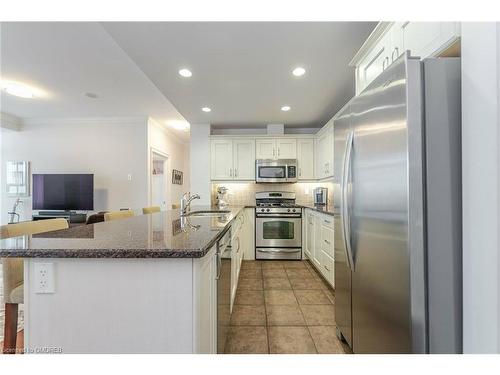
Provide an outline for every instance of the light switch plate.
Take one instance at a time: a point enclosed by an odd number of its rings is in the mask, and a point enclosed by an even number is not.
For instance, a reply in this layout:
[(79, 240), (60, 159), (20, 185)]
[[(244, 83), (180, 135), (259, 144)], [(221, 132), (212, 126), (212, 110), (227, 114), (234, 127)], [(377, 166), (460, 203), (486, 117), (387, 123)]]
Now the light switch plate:
[(34, 271), (35, 293), (40, 294), (48, 294), (55, 293), (55, 271), (54, 263), (34, 263)]

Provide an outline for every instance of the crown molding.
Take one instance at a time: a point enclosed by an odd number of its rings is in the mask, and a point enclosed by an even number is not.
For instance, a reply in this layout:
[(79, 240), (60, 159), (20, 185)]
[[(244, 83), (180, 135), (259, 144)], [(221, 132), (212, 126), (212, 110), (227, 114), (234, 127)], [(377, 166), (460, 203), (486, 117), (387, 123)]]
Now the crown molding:
[(147, 124), (148, 119), (147, 115), (143, 117), (86, 117), (64, 118), (27, 118), (23, 119), (23, 125), (79, 125), (100, 124), (104, 125), (108, 124), (113, 125), (119, 124), (124, 125), (135, 125), (140, 124), (144, 125)]
[(355, 55), (349, 63), (348, 65), (352, 67), (356, 67), (361, 60), (385, 34), (394, 23), (395, 22), (379, 22), (372, 32), (368, 37)]

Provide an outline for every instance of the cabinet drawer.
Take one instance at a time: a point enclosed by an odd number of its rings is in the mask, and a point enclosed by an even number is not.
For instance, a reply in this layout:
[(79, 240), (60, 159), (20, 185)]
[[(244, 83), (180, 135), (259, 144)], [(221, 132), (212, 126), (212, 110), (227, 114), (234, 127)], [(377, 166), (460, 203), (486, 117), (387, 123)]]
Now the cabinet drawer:
[(331, 216), (322, 214), (318, 216), (321, 220), (322, 225), (329, 228), (333, 230), (334, 228), (333, 216)]
[(329, 255), (322, 251), (321, 258), (321, 262), (320, 266), (321, 268), (321, 272), (327, 281), (334, 287), (334, 260)]
[(323, 251), (332, 257), (334, 256), (334, 231), (330, 228), (324, 225), (322, 225), (321, 236), (321, 247), (322, 251)]

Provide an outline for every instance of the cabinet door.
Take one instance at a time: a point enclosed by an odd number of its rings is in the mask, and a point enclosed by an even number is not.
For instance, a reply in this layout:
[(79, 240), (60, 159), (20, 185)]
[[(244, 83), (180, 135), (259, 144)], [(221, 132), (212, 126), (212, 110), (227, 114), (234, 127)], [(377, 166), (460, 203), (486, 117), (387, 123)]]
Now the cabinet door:
[(417, 56), (423, 58), (437, 55), (453, 43), (459, 36), (459, 24), (455, 22), (405, 22), (400, 25), (400, 33), (402, 33), (403, 45), (405, 50), (410, 50), (412, 56)]
[(315, 215), (314, 218), (314, 237), (316, 240), (314, 241), (313, 250), (313, 261), (315, 265), (319, 268), (321, 264), (321, 240), (320, 242), (321, 236), (321, 218)]
[[(211, 180), (229, 180), (233, 179), (233, 141), (224, 139), (215, 139), (211, 141)], [(198, 162), (203, 163), (203, 161), (201, 160)]]
[(314, 234), (315, 236), (314, 225), (314, 216), (310, 213), (309, 212), (306, 216), (306, 253), (308, 257), (312, 262), (314, 258), (314, 243), (315, 239)]
[(332, 124), (327, 131), (325, 135), (323, 146), (324, 157), (325, 165), (325, 177), (332, 177), (334, 174), (333, 165), (334, 165), (333, 161), (334, 155), (334, 134), (333, 127)]
[(321, 254), (321, 263), (320, 270), (323, 275), (330, 285), (334, 288), (334, 259), (331, 257), (326, 253), (322, 251)]
[(282, 138), (276, 139), (277, 158), (282, 159), (296, 159), (297, 157), (296, 143), (296, 139)]
[(315, 178), (320, 179), (324, 177), (325, 167), (324, 163), (323, 142), (323, 137), (325, 136), (321, 135), (323, 136), (318, 137), (315, 142)]
[(390, 56), (391, 52), (390, 47), (391, 37), (390, 33), (386, 33), (382, 38), (372, 49), (361, 62), (358, 66), (358, 71), (357, 71), (359, 82), (358, 93), (362, 91), (366, 87), (381, 73), (383, 72), (390, 62)]
[(234, 160), (233, 162), (234, 172), (233, 174), (234, 180), (255, 180), (255, 141), (246, 139), (234, 139), (233, 142), (233, 156)]
[(256, 139), (256, 158), (259, 159), (273, 159), (277, 157), (276, 144), (275, 139)]
[(314, 139), (298, 139), (297, 142), (297, 148), (298, 170), (298, 179), (301, 180), (310, 179), (314, 179)]
[(217, 351), (217, 282), (216, 278), (217, 274), (217, 258), (215, 246), (205, 257), (196, 260), (194, 267), (194, 274), (195, 286), (194, 290), (195, 334), (195, 353), (202, 354), (215, 354)]
[(317, 153), (318, 159), (316, 171), (317, 172), (316, 177), (320, 179), (333, 176), (333, 156), (334, 152), (333, 147), (334, 143), (333, 126), (330, 125), (328, 129), (322, 134), (318, 140), (318, 145), (317, 143), (318, 151)]

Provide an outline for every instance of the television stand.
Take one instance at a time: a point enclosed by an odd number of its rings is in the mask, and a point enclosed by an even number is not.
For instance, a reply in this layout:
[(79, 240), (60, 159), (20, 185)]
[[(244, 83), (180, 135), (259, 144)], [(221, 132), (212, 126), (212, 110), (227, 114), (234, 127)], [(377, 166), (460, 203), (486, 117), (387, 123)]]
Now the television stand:
[(36, 214), (32, 214), (32, 218), (34, 221), (58, 218), (64, 218), (73, 224), (78, 223), (85, 223), (87, 219), (87, 213), (78, 213), (74, 211), (40, 211)]

